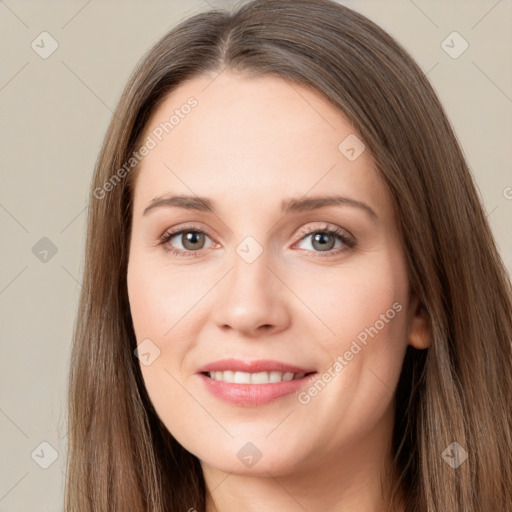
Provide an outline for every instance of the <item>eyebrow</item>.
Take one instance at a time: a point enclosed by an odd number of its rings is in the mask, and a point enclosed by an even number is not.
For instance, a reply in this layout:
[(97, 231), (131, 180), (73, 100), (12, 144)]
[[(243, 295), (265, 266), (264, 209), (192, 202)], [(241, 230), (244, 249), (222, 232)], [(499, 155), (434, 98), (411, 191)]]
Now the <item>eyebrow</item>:
[[(365, 203), (348, 197), (337, 195), (330, 195), (328, 196), (317, 196), (302, 198), (290, 198), (286, 199), (281, 202), (281, 211), (286, 214), (294, 212), (308, 211), (322, 208), (328, 206), (349, 206), (362, 209), (368, 213), (376, 221), (379, 217), (371, 207)], [(166, 208), (175, 207), (191, 210), (204, 211), (215, 213), (216, 210), (214, 201), (205, 197), (182, 195), (174, 195), (170, 196), (158, 196), (152, 199), (150, 203), (143, 211), (144, 216), (157, 208), (168, 207)]]

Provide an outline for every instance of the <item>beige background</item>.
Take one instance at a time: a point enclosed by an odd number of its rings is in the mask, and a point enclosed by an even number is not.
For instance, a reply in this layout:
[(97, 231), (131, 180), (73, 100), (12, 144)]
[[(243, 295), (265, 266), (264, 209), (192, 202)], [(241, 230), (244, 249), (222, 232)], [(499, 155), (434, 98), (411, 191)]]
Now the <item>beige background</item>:
[[(0, 224), (2, 262), (0, 268), (1, 354), (2, 367), (0, 391), (0, 512), (61, 511), (66, 447), (66, 391), (70, 344), (81, 277), (88, 189), (97, 154), (112, 112), (129, 75), (138, 59), (161, 35), (190, 15), (213, 6), (227, 6), (227, 1), (64, 1), (56, 2), (0, 0), (1, 66), (0, 70), (1, 141)], [(510, 227), (512, 204), (512, 0), (449, 1), (405, 0), (385, 1), (349, 0), (342, 2), (374, 20), (401, 42), (426, 72), (443, 102), (477, 181), (494, 232), (507, 268), (512, 271), (512, 240)], [(470, 44), (467, 50), (455, 60), (441, 48), (442, 41), (455, 30)], [(44, 60), (30, 45), (45, 30), (58, 42), (58, 49)], [(49, 239), (57, 253), (48, 252), (45, 263), (35, 255), (50, 245)]]

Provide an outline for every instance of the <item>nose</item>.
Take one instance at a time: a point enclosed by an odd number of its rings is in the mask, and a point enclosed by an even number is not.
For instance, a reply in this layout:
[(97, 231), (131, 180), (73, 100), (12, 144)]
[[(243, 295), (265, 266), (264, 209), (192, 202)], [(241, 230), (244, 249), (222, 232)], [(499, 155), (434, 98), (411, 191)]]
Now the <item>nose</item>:
[(247, 337), (257, 337), (276, 333), (287, 328), (290, 322), (290, 313), (288, 302), (292, 294), (283, 282), (285, 280), (274, 267), (270, 269), (269, 260), (265, 251), (251, 264), (235, 253), (233, 265), (228, 274), (217, 287), (214, 305), (214, 318), (217, 325), (225, 331), (232, 330)]

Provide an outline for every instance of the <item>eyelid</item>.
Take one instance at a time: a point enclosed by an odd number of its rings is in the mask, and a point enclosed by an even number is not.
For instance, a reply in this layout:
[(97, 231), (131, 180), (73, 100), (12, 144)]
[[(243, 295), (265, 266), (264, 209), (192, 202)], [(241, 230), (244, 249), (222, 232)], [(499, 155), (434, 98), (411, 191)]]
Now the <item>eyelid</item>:
[(317, 232), (329, 232), (343, 234), (347, 238), (355, 241), (355, 237), (347, 230), (336, 225), (331, 225), (325, 221), (323, 226), (316, 228), (312, 228), (304, 227), (299, 230), (298, 235), (300, 238), (299, 242), (305, 236), (313, 234)]

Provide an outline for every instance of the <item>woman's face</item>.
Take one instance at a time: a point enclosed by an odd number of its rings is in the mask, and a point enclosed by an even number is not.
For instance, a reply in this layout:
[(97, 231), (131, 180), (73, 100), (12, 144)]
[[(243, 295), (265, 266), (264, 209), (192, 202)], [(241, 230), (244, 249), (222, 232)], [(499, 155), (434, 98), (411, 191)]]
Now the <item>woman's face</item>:
[[(421, 324), (414, 299), (409, 300), (409, 283), (391, 198), (368, 153), (343, 116), (313, 90), (272, 77), (248, 78), (225, 71), (215, 79), (203, 77), (188, 81), (171, 93), (150, 118), (142, 141), (146, 144), (135, 186), (128, 272), (128, 291), (141, 371), (150, 397), (161, 420), (176, 439), (207, 466), (233, 473), (285, 475), (332, 461), (349, 463), (361, 456), (378, 458), (389, 450), (394, 410), (393, 397), (408, 342), (421, 348)], [(218, 362), (214, 373), (207, 377), (204, 366)], [(339, 198), (321, 205), (320, 198)], [(168, 232), (185, 232), (165, 238)]]

